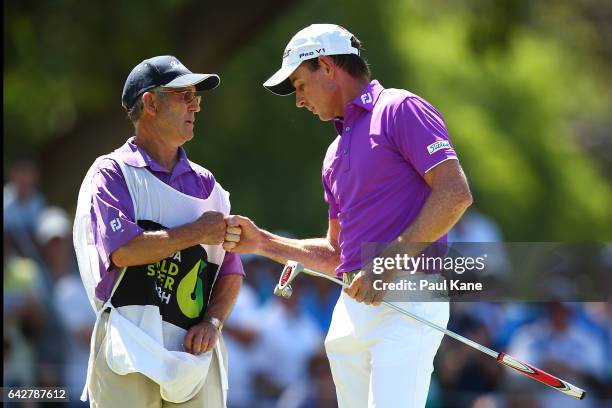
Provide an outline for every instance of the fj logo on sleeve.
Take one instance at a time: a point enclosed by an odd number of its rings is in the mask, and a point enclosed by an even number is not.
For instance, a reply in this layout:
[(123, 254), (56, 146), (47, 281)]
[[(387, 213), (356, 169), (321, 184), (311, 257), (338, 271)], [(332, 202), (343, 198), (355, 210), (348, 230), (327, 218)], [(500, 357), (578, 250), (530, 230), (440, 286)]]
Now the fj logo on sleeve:
[(430, 155), (442, 149), (448, 148), (452, 148), (449, 141), (437, 141), (427, 146), (427, 149)]
[(111, 219), (110, 224), (111, 228), (113, 232), (115, 232), (121, 229), (122, 226), (119, 218), (116, 218), (112, 220)]
[(372, 102), (372, 97), (371, 93), (366, 93), (361, 95), (361, 100), (363, 104), (367, 104)]

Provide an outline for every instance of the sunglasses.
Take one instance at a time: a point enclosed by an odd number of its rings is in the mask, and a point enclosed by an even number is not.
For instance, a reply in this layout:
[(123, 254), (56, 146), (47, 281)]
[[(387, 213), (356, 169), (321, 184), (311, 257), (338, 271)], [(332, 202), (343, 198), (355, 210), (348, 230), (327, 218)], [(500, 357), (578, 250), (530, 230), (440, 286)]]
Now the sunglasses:
[(194, 99), (197, 101), (198, 105), (201, 103), (202, 96), (198, 94), (198, 91), (186, 90), (182, 91), (166, 90), (159, 90), (155, 92), (158, 93), (165, 93), (178, 94), (182, 95), (182, 99), (186, 104), (190, 104)]

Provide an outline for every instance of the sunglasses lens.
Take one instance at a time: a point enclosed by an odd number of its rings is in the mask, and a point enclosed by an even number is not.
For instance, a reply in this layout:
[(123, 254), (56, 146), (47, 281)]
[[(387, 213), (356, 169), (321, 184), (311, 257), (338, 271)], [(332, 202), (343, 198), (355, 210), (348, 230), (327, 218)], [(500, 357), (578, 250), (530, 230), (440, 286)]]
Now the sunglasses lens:
[(186, 91), (184, 94), (184, 99), (185, 103), (190, 103), (195, 99), (197, 99), (198, 104), (201, 100), (201, 96), (198, 96), (196, 92), (192, 91)]
[(181, 94), (183, 99), (184, 103), (189, 104), (195, 99), (197, 99), (197, 102), (200, 103), (203, 96), (197, 95), (197, 91), (165, 91), (163, 90), (158, 92), (162, 93), (166, 93)]

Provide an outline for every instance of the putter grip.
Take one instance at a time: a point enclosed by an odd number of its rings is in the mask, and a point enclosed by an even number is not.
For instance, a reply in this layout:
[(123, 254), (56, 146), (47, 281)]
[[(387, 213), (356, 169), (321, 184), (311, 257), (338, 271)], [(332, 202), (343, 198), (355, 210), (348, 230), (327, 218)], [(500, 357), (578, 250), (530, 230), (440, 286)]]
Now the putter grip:
[(583, 399), (587, 395), (585, 391), (542, 370), (528, 364), (522, 362), (504, 353), (500, 353), (497, 358), (498, 362), (518, 371), (544, 384), (554, 388), (568, 395), (578, 399)]

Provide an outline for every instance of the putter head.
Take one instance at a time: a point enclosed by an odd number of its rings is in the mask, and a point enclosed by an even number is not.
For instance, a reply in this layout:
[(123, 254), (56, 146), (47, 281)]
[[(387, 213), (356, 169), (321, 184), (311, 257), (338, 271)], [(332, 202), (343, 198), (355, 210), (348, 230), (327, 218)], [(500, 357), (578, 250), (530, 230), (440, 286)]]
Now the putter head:
[(278, 284), (275, 286), (274, 293), (277, 296), (281, 296), (287, 298), (291, 297), (292, 293), (291, 283), (295, 278), (303, 269), (303, 265), (297, 262), (293, 261), (288, 261), (285, 266), (280, 276)]
[(277, 285), (276, 284), (274, 291), (274, 295), (285, 298), (290, 298), (292, 294), (293, 291), (291, 285), (287, 285), (286, 287), (282, 289)]
[(282, 297), (287, 298), (287, 299), (291, 297), (293, 292), (291, 285), (287, 285), (283, 290), (282, 293)]

